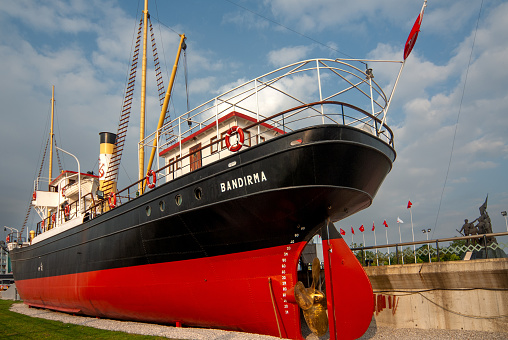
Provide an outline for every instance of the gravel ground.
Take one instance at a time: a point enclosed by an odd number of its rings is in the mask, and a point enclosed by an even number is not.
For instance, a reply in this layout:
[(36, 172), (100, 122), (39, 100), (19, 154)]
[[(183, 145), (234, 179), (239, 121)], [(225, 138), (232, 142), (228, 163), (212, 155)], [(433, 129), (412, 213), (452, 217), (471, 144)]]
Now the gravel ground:
[[(127, 321), (121, 321), (82, 316), (73, 316), (69, 314), (34, 308), (30, 308), (26, 305), (22, 303), (16, 303), (11, 306), (11, 311), (30, 316), (86, 326), (107, 330), (118, 331), (137, 334), (158, 336), (170, 338), (200, 340), (244, 340), (248, 339), (257, 340), (271, 340), (280, 338), (268, 336), (237, 332), (210, 329), (177, 327), (159, 325)], [(503, 339), (508, 340), (508, 333), (498, 333), (478, 331), (451, 330), (398, 329), (387, 327), (375, 327), (374, 321), (367, 331), (360, 339), (366, 340), (389, 339), (393, 340), (440, 339), (446, 340), (451, 339), (458, 339), (481, 340), (486, 339), (499, 340)], [(318, 339), (315, 335), (310, 335), (305, 339), (310, 340), (316, 340)], [(328, 337), (320, 337), (319, 340), (323, 340)]]

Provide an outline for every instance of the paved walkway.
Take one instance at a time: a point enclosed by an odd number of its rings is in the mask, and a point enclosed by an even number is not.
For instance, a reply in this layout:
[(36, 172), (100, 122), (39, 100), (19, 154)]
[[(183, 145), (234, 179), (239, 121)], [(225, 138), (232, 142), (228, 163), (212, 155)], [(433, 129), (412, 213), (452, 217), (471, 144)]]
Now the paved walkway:
[[(30, 316), (86, 326), (102, 329), (130, 333), (146, 335), (160, 336), (169, 338), (205, 340), (274, 340), (280, 338), (253, 334), (210, 329), (194, 328), (181, 328), (160, 325), (127, 321), (121, 321), (105, 319), (98, 319), (94, 317), (78, 316), (42, 309), (30, 308), (26, 305), (22, 303), (16, 303), (11, 306), (11, 311)], [(398, 340), (435, 339), (443, 340), (454, 339), (460, 340), (464, 339), (475, 340), (481, 340), (485, 339), (494, 340), (508, 340), (508, 329), (506, 333), (498, 333), (478, 331), (450, 330), (397, 329), (386, 327), (376, 327), (373, 322), (368, 330), (360, 339), (364, 340), (371, 339), (375, 340), (380, 339)], [(318, 339), (315, 335), (310, 335), (305, 339), (310, 340), (327, 340), (328, 335)]]

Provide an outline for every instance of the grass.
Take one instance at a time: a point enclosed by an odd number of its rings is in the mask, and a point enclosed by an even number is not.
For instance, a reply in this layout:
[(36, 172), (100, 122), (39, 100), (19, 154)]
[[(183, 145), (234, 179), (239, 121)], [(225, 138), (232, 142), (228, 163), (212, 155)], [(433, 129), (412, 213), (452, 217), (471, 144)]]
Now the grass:
[(162, 337), (130, 334), (116, 331), (108, 331), (79, 325), (69, 324), (61, 322), (32, 317), (16, 313), (9, 310), (13, 303), (20, 303), (7, 300), (0, 300), (0, 339), (68, 339), (137, 339), (167, 339)]

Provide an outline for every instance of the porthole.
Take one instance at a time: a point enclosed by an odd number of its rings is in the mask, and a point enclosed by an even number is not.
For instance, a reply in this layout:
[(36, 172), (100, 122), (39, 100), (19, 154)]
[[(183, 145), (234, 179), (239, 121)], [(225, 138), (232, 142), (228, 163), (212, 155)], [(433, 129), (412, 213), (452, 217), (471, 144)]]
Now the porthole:
[(175, 201), (177, 206), (180, 206), (182, 202), (182, 196), (179, 194), (175, 196)]
[(159, 207), (161, 212), (163, 212), (165, 209), (165, 202), (161, 200), (159, 203)]
[(198, 187), (194, 189), (195, 198), (198, 200), (200, 200), (202, 197), (202, 189), (199, 187)]
[(152, 207), (148, 206), (146, 208), (146, 215), (149, 216), (151, 215), (151, 208)]

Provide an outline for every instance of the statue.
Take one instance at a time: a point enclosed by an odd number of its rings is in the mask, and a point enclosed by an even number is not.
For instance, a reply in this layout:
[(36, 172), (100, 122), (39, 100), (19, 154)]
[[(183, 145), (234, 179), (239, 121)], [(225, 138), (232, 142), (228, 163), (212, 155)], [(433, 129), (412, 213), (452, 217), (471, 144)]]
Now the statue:
[[(467, 245), (470, 251), (469, 245), (473, 244), (472, 255), (471, 259), (484, 258), (503, 258), (507, 257), (503, 250), (498, 247), (494, 250), (491, 246), (498, 243), (494, 236), (483, 236), (486, 234), (492, 234), (493, 232), (491, 220), (488, 214), (487, 209), (488, 194), (485, 201), (479, 208), (480, 216), (472, 222), (469, 222), (467, 218), (463, 221), (465, 222), (459, 232), (460, 233), (464, 232), (463, 236), (478, 235), (483, 237), (477, 238), (467, 239)], [(479, 222), (475, 225), (473, 224)]]
[[(464, 231), (464, 236), (477, 235), (479, 234), (479, 230), (477, 226), (473, 225), (476, 220), (470, 223), (467, 218), (466, 220), (465, 218), (464, 224), (460, 230), (459, 233), (463, 233), (461, 232)], [(477, 239), (469, 239), (466, 241), (467, 245), (473, 244), (473, 245), (477, 243)]]

